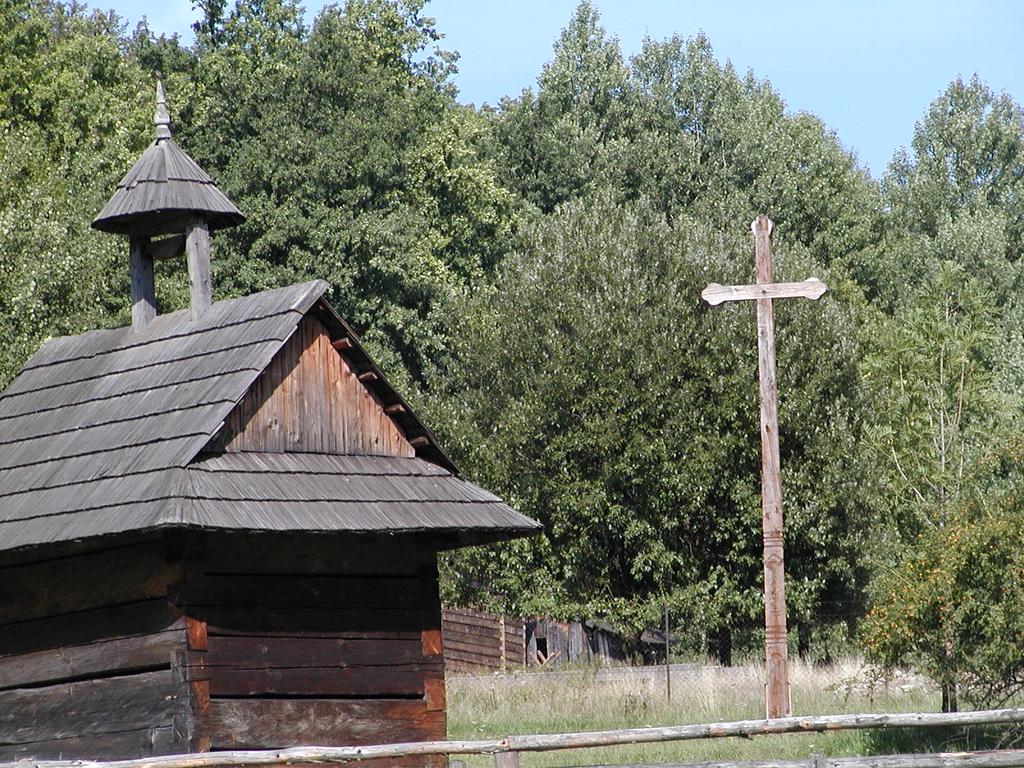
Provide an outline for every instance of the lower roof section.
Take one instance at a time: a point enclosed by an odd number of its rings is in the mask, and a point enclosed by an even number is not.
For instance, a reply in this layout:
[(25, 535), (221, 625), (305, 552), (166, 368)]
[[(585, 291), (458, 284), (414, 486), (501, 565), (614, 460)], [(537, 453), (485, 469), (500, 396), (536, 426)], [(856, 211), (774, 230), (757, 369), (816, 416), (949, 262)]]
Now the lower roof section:
[(32, 504), (18, 504), (10, 497), (0, 515), (0, 552), (116, 534), (177, 527), (246, 532), (432, 534), (443, 548), (505, 540), (538, 532), (542, 526), (506, 505), (498, 497), (430, 462), (416, 458), (284, 453), (242, 453), (202, 455), (185, 467), (145, 472), (105, 481), (80, 483), (53, 496), (52, 503), (33, 493)]

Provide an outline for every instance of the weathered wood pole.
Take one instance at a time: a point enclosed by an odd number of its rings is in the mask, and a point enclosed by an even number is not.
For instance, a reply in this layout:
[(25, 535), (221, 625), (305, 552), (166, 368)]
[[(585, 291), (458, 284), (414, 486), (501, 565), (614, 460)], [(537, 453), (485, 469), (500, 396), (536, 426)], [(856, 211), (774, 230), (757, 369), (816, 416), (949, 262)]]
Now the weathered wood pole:
[(669, 610), (667, 600), (664, 604), (664, 622), (665, 642), (666, 664), (666, 690), (667, 700), (671, 701), (672, 697), (671, 686), (671, 671), (670, 648), (671, 644), (669, 630)]
[(191, 317), (193, 321), (198, 320), (210, 308), (212, 301), (212, 292), (210, 266), (210, 243), (208, 225), (205, 219), (194, 216), (187, 225), (185, 234), (190, 293)]
[[(768, 718), (786, 717), (790, 714), (785, 589), (782, 497), (780, 476), (773, 306), (771, 297), (756, 300), (762, 461), (762, 493), (764, 580), (766, 684), (766, 712)], [(770, 241), (773, 224), (767, 216), (760, 215), (751, 225), (755, 240), (755, 271), (757, 284), (771, 284), (773, 276)]]
[(132, 329), (137, 332), (145, 328), (157, 316), (153, 264), (153, 260), (149, 252), (149, 237), (131, 236), (129, 249), (130, 255), (130, 288), (132, 311)]

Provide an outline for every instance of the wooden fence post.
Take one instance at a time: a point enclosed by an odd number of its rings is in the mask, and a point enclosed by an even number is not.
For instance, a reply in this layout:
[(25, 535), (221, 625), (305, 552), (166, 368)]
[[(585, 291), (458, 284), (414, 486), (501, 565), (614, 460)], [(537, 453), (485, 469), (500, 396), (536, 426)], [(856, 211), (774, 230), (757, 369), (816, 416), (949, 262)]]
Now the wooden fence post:
[(499, 751), (494, 754), (495, 762), (495, 768), (518, 768), (519, 764), (518, 755), (519, 753), (515, 751)]

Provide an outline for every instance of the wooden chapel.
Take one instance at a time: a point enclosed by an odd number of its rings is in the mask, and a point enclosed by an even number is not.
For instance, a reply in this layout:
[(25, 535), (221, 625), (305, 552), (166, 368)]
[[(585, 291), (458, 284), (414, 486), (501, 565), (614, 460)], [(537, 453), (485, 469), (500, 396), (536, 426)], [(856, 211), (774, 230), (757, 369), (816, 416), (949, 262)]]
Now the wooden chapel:
[[(346, 745), (443, 739), (446, 731), (437, 552), (536, 533), (540, 526), (460, 476), (456, 467), (325, 300), (326, 283), (314, 281), (231, 300), (211, 302), (209, 231), (241, 223), (242, 214), (172, 139), (162, 89), (158, 84), (156, 137), (93, 222), (95, 229), (129, 236), (133, 325), (47, 341), (0, 396), (0, 760), (61, 758), (112, 759), (229, 749)], [(153, 284), (153, 259), (182, 256), (188, 260), (191, 309), (158, 315)], [(443, 758), (425, 757), (401, 764), (438, 765)]]

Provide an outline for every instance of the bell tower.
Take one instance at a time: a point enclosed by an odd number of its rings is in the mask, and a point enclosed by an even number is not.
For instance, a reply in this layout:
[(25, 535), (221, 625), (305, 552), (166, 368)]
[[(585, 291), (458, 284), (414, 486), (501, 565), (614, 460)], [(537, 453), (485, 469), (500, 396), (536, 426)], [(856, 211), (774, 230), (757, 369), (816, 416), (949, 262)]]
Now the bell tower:
[(143, 330), (157, 315), (153, 269), (153, 260), (187, 255), (192, 319), (197, 321), (211, 305), (210, 248), (209, 232), (239, 224), (245, 218), (199, 165), (180, 148), (172, 138), (169, 115), (162, 83), (158, 80), (156, 88), (155, 139), (119, 184), (113, 195), (93, 221), (92, 227), (101, 231), (129, 236), (129, 265), (131, 284), (132, 326), (135, 331)]

